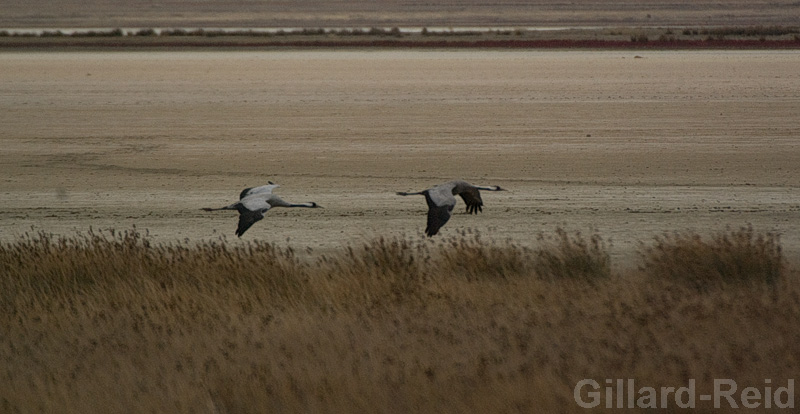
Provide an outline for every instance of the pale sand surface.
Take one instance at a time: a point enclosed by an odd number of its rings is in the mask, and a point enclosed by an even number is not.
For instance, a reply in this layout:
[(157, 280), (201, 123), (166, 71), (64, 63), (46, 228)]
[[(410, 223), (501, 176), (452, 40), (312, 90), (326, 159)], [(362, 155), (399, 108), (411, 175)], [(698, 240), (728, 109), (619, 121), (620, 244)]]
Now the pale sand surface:
[(0, 241), (10, 241), (30, 230), (67, 235), (92, 228), (145, 229), (157, 241), (235, 239), (236, 213), (205, 213), (198, 208), (233, 203), (241, 189), (271, 180), (283, 185), (277, 192), (288, 201), (317, 201), (324, 209), (274, 209), (243, 237), (322, 251), (383, 236), (421, 237), (426, 209), (423, 198), (398, 197), (393, 192), (416, 190), (453, 178), (508, 187), (508, 193), (484, 193), (485, 211), (476, 217), (463, 214), (463, 203), (441, 233), (444, 239), (470, 227), (491, 238), (531, 245), (540, 231), (550, 233), (558, 226), (587, 233), (594, 230), (613, 242), (612, 253), (630, 264), (639, 243), (667, 231), (692, 230), (702, 234), (752, 224), (756, 230), (779, 232), (787, 255), (797, 257), (800, 245), (800, 53), (764, 51), (665, 52), (541, 51), (324, 51), (222, 52), (3, 53), (0, 65)]
[(441, 27), (478, 26), (628, 26), (700, 25), (706, 26), (749, 25), (756, 26), (797, 25), (800, 3), (794, 0), (674, 0), (667, 2), (660, 0), (572, 0), (568, 2), (548, 0), (496, 0), (489, 2), (477, 0), (460, 0), (429, 2), (414, 0), (313, 0), (291, 1), (235, 0), (191, 0), (169, 1), (135, 0), (118, 1), (100, 0), (30, 0), (22, 1), (0, 0), (0, 28), (19, 27), (307, 27), (437, 26)]

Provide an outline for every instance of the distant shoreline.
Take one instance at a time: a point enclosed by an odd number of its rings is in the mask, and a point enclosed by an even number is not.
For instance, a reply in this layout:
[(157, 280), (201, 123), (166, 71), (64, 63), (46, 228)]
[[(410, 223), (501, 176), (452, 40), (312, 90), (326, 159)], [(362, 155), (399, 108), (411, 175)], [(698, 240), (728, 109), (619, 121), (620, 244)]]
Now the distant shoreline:
[(0, 50), (97, 49), (101, 50), (128, 49), (196, 49), (200, 48), (245, 49), (318, 48), (425, 48), (435, 49), (450, 48), (505, 49), (570, 49), (699, 50), (800, 49), (800, 30), (796, 27), (711, 27), (661, 28), (657, 27), (585, 28), (532, 28), (518, 29), (488, 28), (394, 28), (317, 29), (284, 29), (278, 28), (214, 29), (18, 29), (0, 30)]

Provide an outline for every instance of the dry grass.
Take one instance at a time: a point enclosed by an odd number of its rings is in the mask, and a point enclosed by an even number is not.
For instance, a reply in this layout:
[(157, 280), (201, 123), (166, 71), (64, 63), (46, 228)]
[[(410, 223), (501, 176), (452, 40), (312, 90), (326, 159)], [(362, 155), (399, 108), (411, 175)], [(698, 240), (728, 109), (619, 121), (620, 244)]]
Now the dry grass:
[[(797, 373), (800, 356), (800, 289), (797, 272), (781, 264), (770, 279), (758, 274), (748, 284), (723, 282), (725, 288), (697, 290), (692, 278), (611, 274), (605, 244), (597, 234), (587, 239), (561, 231), (553, 236), (540, 236), (539, 248), (525, 249), (509, 243), (488, 243), (474, 233), (438, 242), (401, 239), (379, 239), (330, 255), (301, 259), (291, 250), (257, 242), (236, 246), (223, 241), (200, 245), (152, 245), (146, 236), (134, 231), (95, 232), (64, 239), (39, 233), (0, 247), (0, 410), (4, 412), (210, 412), (584, 412), (573, 401), (573, 388), (580, 379), (633, 378), (641, 385), (680, 387), (695, 378), (698, 394), (709, 393), (714, 378), (732, 378), (741, 386), (763, 387), (765, 377), (780, 385)], [(747, 229), (718, 236), (710, 243), (697, 242), (695, 236), (665, 236), (645, 251), (642, 272), (728, 272), (740, 265), (681, 265), (687, 249), (697, 256), (712, 254), (715, 260), (754, 263), (783, 262), (776, 238)]]
[(651, 276), (676, 280), (687, 283), (700, 289), (724, 286), (734, 283), (750, 283), (775, 285), (780, 279), (784, 266), (781, 248), (778, 235), (771, 233), (757, 235), (751, 227), (745, 227), (735, 231), (730, 231), (717, 234), (706, 240), (697, 234), (689, 233), (666, 234), (655, 238), (655, 245), (644, 247), (641, 252), (643, 259), (642, 270)]

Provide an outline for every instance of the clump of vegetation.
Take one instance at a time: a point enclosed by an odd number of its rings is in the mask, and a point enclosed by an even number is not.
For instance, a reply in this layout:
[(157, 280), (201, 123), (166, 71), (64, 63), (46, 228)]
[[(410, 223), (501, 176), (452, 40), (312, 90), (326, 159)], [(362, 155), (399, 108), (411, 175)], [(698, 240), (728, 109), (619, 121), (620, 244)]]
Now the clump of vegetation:
[(318, 264), (317, 270), (325, 274), (331, 283), (330, 290), (320, 295), (331, 297), (338, 297), (345, 307), (355, 303), (381, 307), (386, 303), (406, 302), (420, 298), (427, 278), (427, 270), (424, 264), (427, 259), (424, 246), (417, 245), (406, 239), (386, 239), (381, 237), (356, 248), (349, 246), (344, 254), (323, 258)]
[(100, 30), (76, 31), (69, 36), (74, 37), (122, 37), (128, 34), (120, 28), (115, 28), (108, 30)]
[(132, 36), (155, 36), (158, 34), (157, 33), (154, 29), (150, 28), (145, 28), (147, 29), (141, 29), (132, 34), (134, 35)]
[(484, 280), (500, 280), (521, 277), (530, 275), (530, 250), (513, 244), (509, 242), (499, 244), (483, 242), (479, 232), (465, 231), (458, 236), (453, 237), (438, 247), (438, 274), (451, 274), (469, 281)]
[[(253, 295), (252, 299), (257, 302), (265, 300), (296, 301), (303, 292), (302, 286), (306, 278), (303, 267), (290, 248), (284, 249), (262, 242), (251, 242), (246, 245), (230, 247), (224, 242), (193, 245), (184, 244), (152, 245), (147, 236), (134, 229), (125, 231), (89, 232), (71, 237), (55, 237), (47, 233), (27, 234), (15, 243), (0, 245), (0, 271), (4, 275), (0, 281), (0, 289), (9, 299), (47, 302), (108, 292), (142, 292), (154, 290), (188, 289), (187, 295), (240, 289)], [(14, 306), (14, 301), (1, 301), (0, 306)]]
[(737, 230), (718, 233), (708, 240), (695, 233), (673, 233), (656, 237), (654, 245), (643, 248), (640, 252), (643, 262), (641, 270), (651, 277), (668, 279), (687, 283), (701, 290), (732, 284), (763, 284), (774, 285), (780, 280), (784, 269), (784, 264), (778, 235), (772, 233), (756, 234), (752, 227), (748, 226)]
[(59, 30), (55, 31), (44, 31), (39, 35), (42, 37), (60, 37), (65, 36), (63, 32)]
[(578, 232), (573, 235), (568, 234), (565, 230), (557, 228), (555, 238), (549, 238), (542, 234), (538, 236), (539, 240), (544, 246), (537, 249), (534, 253), (533, 270), (539, 277), (550, 280), (563, 278), (575, 280), (591, 281), (606, 278), (611, 275), (611, 264), (606, 243), (598, 234), (592, 234), (588, 241)]

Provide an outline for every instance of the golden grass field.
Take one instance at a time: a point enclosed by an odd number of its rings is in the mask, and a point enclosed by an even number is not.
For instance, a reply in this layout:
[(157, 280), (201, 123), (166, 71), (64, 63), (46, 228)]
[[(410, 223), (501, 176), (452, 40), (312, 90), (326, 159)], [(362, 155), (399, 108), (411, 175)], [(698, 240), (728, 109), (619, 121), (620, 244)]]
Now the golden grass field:
[[(666, 237), (642, 250), (642, 271), (612, 272), (605, 243), (599, 235), (581, 236), (561, 231), (543, 236), (535, 249), (507, 243), (489, 244), (477, 234), (459, 235), (434, 243), (395, 238), (381, 238), (306, 262), (289, 249), (260, 242), (156, 245), (138, 232), (90, 232), (64, 239), (37, 234), (0, 247), (0, 325), (5, 337), (0, 347), (0, 407), (5, 412), (177, 412), (206, 413), (319, 412), (585, 412), (575, 403), (574, 390), (581, 379), (634, 381), (641, 387), (693, 387), (697, 396), (680, 402), (711, 412), (729, 412), (745, 403), (787, 408), (798, 404), (792, 383), (797, 373), (800, 300), (797, 266), (787, 267), (776, 236), (744, 228), (701, 239), (690, 233)], [(716, 378), (735, 382), (737, 388), (773, 389), (778, 396), (703, 402), (701, 395), (712, 395)], [(597, 399), (600, 410), (628, 401), (614, 393)], [(677, 402), (664, 397), (637, 403), (674, 408)], [(585, 390), (577, 392), (587, 402), (593, 397)]]
[[(800, 355), (800, 273), (800, 170), (800, 55), (794, 51), (346, 50), (96, 52), (88, 51), (13, 51), (0, 54), (0, 333), (0, 412), (582, 412), (572, 394), (581, 379), (635, 379), (638, 386), (681, 387), (695, 379), (698, 395), (711, 393), (714, 379), (732, 379), (741, 387), (783, 386), (796, 377)], [(456, 214), (433, 241), (424, 239), (425, 201), (393, 195), (457, 178), (509, 188), (509, 192), (485, 193), (481, 215)], [(199, 211), (232, 203), (241, 189), (269, 181), (283, 185), (276, 193), (291, 201), (317, 201), (324, 209), (274, 209), (237, 241), (235, 213)], [(698, 401), (696, 407), (709, 412), (732, 412), (730, 405)]]

